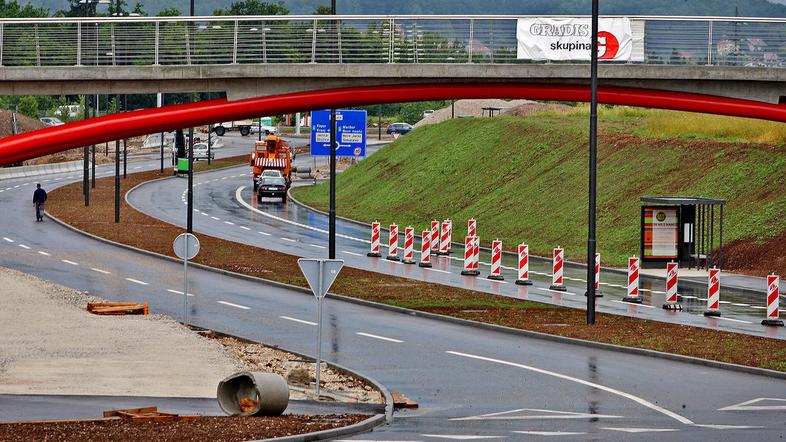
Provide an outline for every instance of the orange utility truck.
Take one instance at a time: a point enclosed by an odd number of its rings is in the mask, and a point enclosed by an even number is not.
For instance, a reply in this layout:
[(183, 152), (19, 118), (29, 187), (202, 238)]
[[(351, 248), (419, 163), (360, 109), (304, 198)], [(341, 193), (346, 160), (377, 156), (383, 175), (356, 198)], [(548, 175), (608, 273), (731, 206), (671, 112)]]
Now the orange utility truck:
[(256, 141), (255, 148), (250, 157), (250, 165), (253, 171), (253, 181), (254, 191), (256, 191), (263, 172), (267, 170), (276, 171), (280, 171), (281, 175), (286, 181), (288, 188), (291, 184), (291, 173), (295, 171), (292, 166), (292, 152), (290, 144), (280, 137), (274, 135), (270, 135), (263, 141)]

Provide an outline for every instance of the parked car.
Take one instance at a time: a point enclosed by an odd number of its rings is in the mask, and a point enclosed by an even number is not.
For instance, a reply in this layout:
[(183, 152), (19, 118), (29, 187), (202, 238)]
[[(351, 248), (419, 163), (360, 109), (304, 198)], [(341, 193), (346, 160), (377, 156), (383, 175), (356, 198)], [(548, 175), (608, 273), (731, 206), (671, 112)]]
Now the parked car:
[(63, 125), (65, 123), (58, 118), (54, 117), (43, 117), (38, 120), (46, 127), (47, 127)]
[(262, 198), (280, 198), (284, 204), (287, 200), (287, 184), (285, 178), (273, 177), (265, 177), (260, 180), (257, 192), (257, 201), (261, 202)]
[[(201, 159), (204, 160), (208, 159), (208, 147), (207, 143), (195, 143), (193, 146), (193, 157), (196, 162)], [(215, 154), (211, 148), (210, 154), (210, 158), (212, 161), (215, 157)]]
[(398, 133), (402, 135), (406, 134), (413, 130), (413, 126), (409, 124), (405, 123), (394, 123), (389, 125), (386, 131), (387, 134)]

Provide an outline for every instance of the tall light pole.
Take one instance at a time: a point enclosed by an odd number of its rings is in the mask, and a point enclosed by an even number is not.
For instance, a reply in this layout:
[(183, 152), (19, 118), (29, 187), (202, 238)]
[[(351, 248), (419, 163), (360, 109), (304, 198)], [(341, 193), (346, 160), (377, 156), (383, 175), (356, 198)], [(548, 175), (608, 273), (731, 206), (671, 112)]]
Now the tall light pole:
[(587, 303), (586, 316), (587, 324), (595, 324), (595, 273), (596, 233), (596, 198), (597, 150), (597, 98), (598, 80), (597, 76), (598, 56), (598, 17), (599, 13), (598, 0), (592, 0), (591, 39), (591, 90), (590, 113), (589, 148), (589, 180), (588, 223), (587, 262)]
[[(193, 127), (189, 128), (188, 153), (188, 173), (187, 196), (187, 233), (193, 233)], [(195, 16), (195, 7), (194, 0), (190, 0), (190, 16)]]
[[(337, 143), (336, 136), (337, 132), (336, 127), (336, 108), (330, 110), (330, 146), (329, 169), (329, 259), (336, 259), (336, 155)], [(331, 15), (336, 16), (336, 0), (331, 0)]]

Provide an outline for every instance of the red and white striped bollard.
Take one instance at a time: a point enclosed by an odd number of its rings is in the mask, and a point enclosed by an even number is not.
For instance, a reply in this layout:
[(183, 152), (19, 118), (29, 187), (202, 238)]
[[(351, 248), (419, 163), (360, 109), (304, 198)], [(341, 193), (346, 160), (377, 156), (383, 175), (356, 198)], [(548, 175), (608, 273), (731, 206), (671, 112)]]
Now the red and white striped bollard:
[(479, 275), (479, 262), (480, 242), (479, 238), (476, 234), (473, 238), (473, 270)]
[(423, 231), (421, 237), (422, 241), (421, 246), (421, 255), (419, 265), (419, 267), (431, 268), (430, 255), (431, 248), (430, 243), (430, 231)]
[[(594, 269), (594, 284), (595, 298), (599, 298), (604, 296), (600, 288), (600, 269), (601, 257), (600, 253), (595, 252)], [(585, 293), (585, 296), (588, 296), (588, 293)]]
[(460, 274), (467, 276), (476, 276), (480, 273), (474, 269), (474, 238), (476, 237), (470, 236), (465, 237), (464, 258), (464, 267)]
[(622, 299), (625, 302), (640, 304), (642, 303), (642, 299), (639, 295), (639, 276), (640, 262), (638, 257), (630, 257), (628, 261), (627, 295)]
[(718, 317), (722, 315), (719, 309), (720, 295), (720, 270), (714, 267), (709, 270), (707, 304), (707, 309), (704, 313), (704, 316)]
[(439, 250), (439, 234), (440, 224), (438, 220), (431, 220), (431, 231), (430, 235), (431, 235), (430, 241), (431, 243), (431, 247), (433, 251), (438, 252)]
[(405, 228), (405, 233), (404, 256), (402, 262), (405, 264), (415, 264), (414, 258), (414, 228), (410, 226)]
[(558, 246), (558, 247), (553, 249), (553, 258), (552, 285), (550, 286), (550, 290), (561, 291), (566, 291), (567, 289), (563, 282), (564, 262), (564, 249)]
[(761, 324), (769, 326), (784, 326), (784, 322), (779, 317), (779, 275), (772, 274), (767, 276), (767, 283), (768, 287), (767, 292), (767, 304), (766, 319), (762, 320)]
[(389, 228), (389, 247), (388, 256), (385, 258), (392, 261), (399, 261), (400, 259), (398, 256), (398, 226), (395, 224), (391, 224)]
[(448, 222), (444, 220), (441, 224), (440, 239), (438, 255), (448, 255), (448, 244), (449, 240), (448, 229)]
[(679, 267), (678, 263), (672, 262), (667, 263), (666, 282), (666, 301), (662, 307), (667, 310), (682, 310), (682, 306), (678, 302), (682, 299), (678, 293), (678, 273)]
[(471, 237), (476, 235), (476, 221), (473, 217), (468, 220), (468, 233), (467, 235)]
[(518, 247), (518, 277), (514, 284), (521, 285), (532, 285), (532, 282), (529, 278), (529, 253), (527, 244), (520, 244)]
[(366, 254), (369, 257), (381, 257), (380, 248), (380, 224), (378, 221), (372, 222), (371, 241), (370, 252)]
[(490, 273), (487, 278), (493, 280), (501, 281), (505, 279), (504, 278), (501, 273), (502, 244), (501, 240), (494, 240), (492, 243), (491, 266)]
[(452, 221), (451, 219), (447, 219), (448, 225), (448, 245), (447, 250), (448, 254), (452, 254), (453, 253), (452, 248)]

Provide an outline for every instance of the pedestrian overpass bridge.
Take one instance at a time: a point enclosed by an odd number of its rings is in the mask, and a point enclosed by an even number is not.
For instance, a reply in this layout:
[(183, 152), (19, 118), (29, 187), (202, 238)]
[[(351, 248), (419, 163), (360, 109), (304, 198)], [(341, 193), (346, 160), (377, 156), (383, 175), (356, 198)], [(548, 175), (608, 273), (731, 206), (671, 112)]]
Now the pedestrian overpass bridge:
[[(230, 100), (320, 89), (398, 84), (455, 83), (485, 84), (519, 82), (549, 85), (588, 84), (589, 63), (537, 62), (516, 59), (518, 16), (240, 16), (236, 17), (167, 17), (0, 19), (0, 95), (33, 95), (204, 92), (226, 92)], [(604, 63), (599, 67), (600, 85), (695, 93), (752, 100), (776, 104), (786, 102), (786, 19), (707, 17), (629, 17), (633, 34), (633, 62)]]

